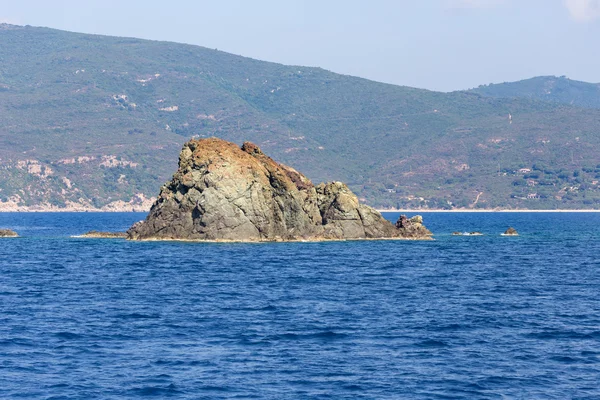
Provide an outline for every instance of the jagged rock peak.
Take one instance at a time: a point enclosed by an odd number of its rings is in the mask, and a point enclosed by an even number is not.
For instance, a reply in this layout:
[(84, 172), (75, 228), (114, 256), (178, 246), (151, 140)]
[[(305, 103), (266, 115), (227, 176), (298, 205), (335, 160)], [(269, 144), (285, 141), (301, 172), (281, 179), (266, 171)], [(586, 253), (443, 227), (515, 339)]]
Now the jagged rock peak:
[(184, 145), (179, 158), (179, 167), (172, 180), (163, 186), (157, 199), (145, 220), (133, 225), (127, 233), (130, 240), (190, 240), (245, 241), (325, 240), (395, 238), (428, 239), (430, 231), (403, 227), (397, 228), (369, 206), (360, 204), (357, 198), (344, 183), (338, 182), (315, 185), (305, 176), (291, 167), (276, 162), (265, 154), (253, 143), (245, 142), (241, 148), (235, 144), (216, 138), (191, 140)]

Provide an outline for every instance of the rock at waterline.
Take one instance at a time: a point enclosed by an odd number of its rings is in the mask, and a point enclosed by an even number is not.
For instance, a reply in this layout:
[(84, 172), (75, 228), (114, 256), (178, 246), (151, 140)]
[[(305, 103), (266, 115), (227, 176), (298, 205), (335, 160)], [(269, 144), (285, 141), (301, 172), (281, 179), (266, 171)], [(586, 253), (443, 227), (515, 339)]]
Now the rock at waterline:
[(0, 229), (0, 238), (12, 238), (19, 237), (18, 233), (9, 229)]
[(404, 215), (401, 215), (396, 223), (396, 227), (400, 232), (401, 236), (407, 238), (420, 238), (426, 236), (433, 234), (423, 225), (423, 220), (421, 215), (417, 215), (409, 219)]
[(112, 239), (123, 239), (127, 237), (127, 234), (124, 232), (105, 232), (92, 230), (84, 234), (75, 236), (73, 237), (80, 238), (91, 238)]
[(316, 186), (306, 177), (294, 169), (276, 162), (266, 155), (254, 144), (247, 142), (240, 148), (236, 144), (216, 138), (190, 140), (184, 145), (179, 158), (179, 167), (172, 180), (162, 187), (159, 195), (146, 219), (133, 225), (127, 232), (129, 240), (202, 240), (225, 241), (282, 241), (305, 240), (382, 239), (430, 239), (431, 234), (422, 224), (422, 219), (412, 218), (395, 226), (373, 208), (360, 204), (357, 198), (343, 182), (322, 183)]
[(515, 228), (510, 227), (502, 234), (500, 235), (504, 236), (517, 236), (519, 235)]

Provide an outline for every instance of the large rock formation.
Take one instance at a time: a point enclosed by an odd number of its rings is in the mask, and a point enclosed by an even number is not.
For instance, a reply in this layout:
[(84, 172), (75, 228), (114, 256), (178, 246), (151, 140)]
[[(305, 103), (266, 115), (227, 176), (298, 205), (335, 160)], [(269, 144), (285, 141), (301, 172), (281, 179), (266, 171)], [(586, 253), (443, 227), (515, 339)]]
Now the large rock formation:
[(146, 219), (132, 226), (127, 233), (130, 240), (161, 240), (178, 239), (185, 240), (262, 241), (395, 238), (429, 239), (431, 234), (418, 222), (422, 229), (407, 229), (405, 222), (398, 229), (372, 208), (361, 204), (345, 184), (336, 182), (314, 186), (310, 180), (292, 168), (276, 162), (267, 156), (254, 144), (247, 142), (240, 148), (235, 144), (215, 138), (188, 141), (184, 146), (179, 157), (179, 168), (170, 182), (163, 186)]

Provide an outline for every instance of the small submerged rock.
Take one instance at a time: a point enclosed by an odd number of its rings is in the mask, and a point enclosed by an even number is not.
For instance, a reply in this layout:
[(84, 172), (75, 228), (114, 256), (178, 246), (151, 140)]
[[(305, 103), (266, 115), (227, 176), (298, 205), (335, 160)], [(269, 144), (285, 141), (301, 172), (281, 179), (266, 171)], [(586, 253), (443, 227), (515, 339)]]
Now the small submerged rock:
[(500, 235), (504, 236), (517, 236), (519, 235), (516, 229), (510, 227), (502, 234)]
[(19, 237), (18, 233), (9, 229), (0, 229), (0, 238), (10, 238)]
[(74, 237), (83, 238), (99, 238), (114, 239), (118, 238), (125, 239), (128, 235), (124, 232), (105, 232), (93, 230), (84, 234), (76, 236)]
[(468, 232), (461, 232), (455, 231), (457, 232), (453, 232), (452, 235), (457, 236), (483, 236), (483, 233), (478, 231)]

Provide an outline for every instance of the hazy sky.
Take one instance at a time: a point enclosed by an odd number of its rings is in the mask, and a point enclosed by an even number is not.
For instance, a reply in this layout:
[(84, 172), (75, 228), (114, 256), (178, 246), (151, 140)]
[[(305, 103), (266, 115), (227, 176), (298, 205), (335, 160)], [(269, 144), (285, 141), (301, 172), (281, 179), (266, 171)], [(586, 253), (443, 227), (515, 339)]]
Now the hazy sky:
[(354, 75), (385, 82), (443, 91), (469, 88), (483, 84), (517, 80), (539, 75), (566, 75), (570, 78), (592, 82), (600, 82), (600, 0), (295, 0), (254, 0), (172, 1), (143, 0), (0, 0), (0, 22), (49, 27), (73, 31), (181, 42), (200, 45), (254, 58), (288, 64), (317, 66), (340, 73)]

